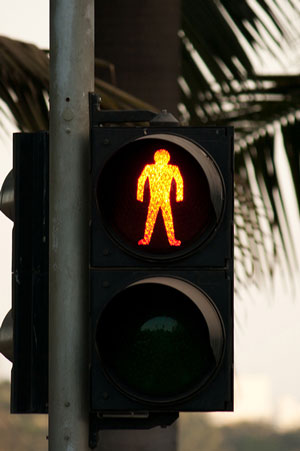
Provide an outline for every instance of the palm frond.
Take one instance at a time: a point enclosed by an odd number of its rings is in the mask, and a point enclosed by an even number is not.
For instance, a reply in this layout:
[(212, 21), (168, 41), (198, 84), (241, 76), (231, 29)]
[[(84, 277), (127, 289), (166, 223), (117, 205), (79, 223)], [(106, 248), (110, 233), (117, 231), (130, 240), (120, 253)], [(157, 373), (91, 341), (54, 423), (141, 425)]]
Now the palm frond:
[[(287, 207), (283, 201), (274, 155), (275, 125), (280, 123), (298, 203), (300, 204), (299, 140), (300, 80), (299, 75), (287, 75), (287, 70), (280, 75), (263, 75), (258, 73), (255, 63), (259, 62), (259, 57), (253, 58), (254, 53), (261, 55), (268, 54), (271, 62), (275, 54), (283, 69), (286, 62), (285, 51), (296, 36), (300, 37), (300, 32), (294, 28), (295, 17), (300, 21), (300, 14), (293, 1), (286, 0), (282, 2), (258, 0), (250, 2), (225, 0), (207, 2), (203, 0), (184, 0), (182, 4), (183, 20), (180, 35), (182, 50), (182, 71), (179, 79), (182, 103), (180, 110), (191, 125), (211, 124), (220, 125), (233, 125), (235, 129), (236, 162), (235, 237), (237, 252), (237, 283), (246, 283), (252, 272), (272, 275), (277, 260), (291, 272), (297, 262), (293, 250), (295, 244), (292, 240), (290, 226), (287, 220)], [(286, 14), (285, 10), (293, 13), (293, 19)]]
[[(49, 83), (49, 54), (33, 45), (0, 36), (0, 98), (5, 102), (16, 121), (18, 128), (22, 131), (31, 131), (44, 130), (48, 129), (48, 111)], [(154, 107), (131, 95), (121, 90), (112, 84), (107, 83), (99, 79), (95, 79), (95, 86), (96, 92), (101, 96), (103, 109), (149, 109), (156, 110)], [(108, 64), (108, 70), (113, 70), (112, 66), (105, 62), (97, 59), (96, 64), (104, 66)]]
[(287, 156), (293, 179), (293, 184), (296, 192), (296, 196), (298, 203), (298, 207), (300, 211), (300, 182), (299, 184), (300, 176), (300, 153), (299, 149), (300, 131), (300, 122), (299, 124), (300, 115), (298, 114), (295, 118), (299, 120), (294, 120), (293, 116), (288, 117), (289, 120), (285, 124), (282, 129), (283, 138)]
[(35, 46), (4, 37), (0, 37), (0, 97), (5, 102), (12, 113), (21, 131), (32, 131), (46, 129), (48, 128), (48, 109), (45, 95), (48, 89), (49, 82), (48, 69), (48, 58), (46, 54)]

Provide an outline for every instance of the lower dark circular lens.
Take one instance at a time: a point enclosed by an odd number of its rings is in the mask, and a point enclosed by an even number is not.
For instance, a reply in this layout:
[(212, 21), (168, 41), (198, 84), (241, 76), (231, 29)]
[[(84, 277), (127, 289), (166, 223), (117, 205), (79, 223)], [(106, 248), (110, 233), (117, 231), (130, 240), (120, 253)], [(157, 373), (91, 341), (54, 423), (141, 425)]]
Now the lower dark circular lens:
[[(197, 303), (185, 291), (173, 286), (171, 278), (152, 278), (132, 285), (114, 297), (105, 308), (99, 320), (96, 335), (98, 351), (108, 376), (119, 388), (130, 396), (152, 402), (171, 402), (188, 396), (204, 384), (217, 368), (222, 354), (221, 349), (223, 345), (223, 330), (218, 314), (208, 298), (195, 288), (191, 291), (199, 297)], [(182, 281), (181, 285), (184, 289), (188, 284)]]

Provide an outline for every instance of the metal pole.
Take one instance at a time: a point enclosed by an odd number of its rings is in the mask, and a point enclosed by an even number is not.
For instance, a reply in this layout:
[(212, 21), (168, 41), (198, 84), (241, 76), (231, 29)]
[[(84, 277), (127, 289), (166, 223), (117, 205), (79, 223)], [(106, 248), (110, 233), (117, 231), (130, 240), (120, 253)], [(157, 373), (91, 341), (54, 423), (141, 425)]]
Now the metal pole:
[(88, 320), (88, 203), (89, 137), (88, 92), (94, 90), (94, 0), (50, 0), (50, 220), (49, 224), (50, 240), (49, 274), (50, 280), (49, 337), (49, 451), (81, 451), (88, 450)]

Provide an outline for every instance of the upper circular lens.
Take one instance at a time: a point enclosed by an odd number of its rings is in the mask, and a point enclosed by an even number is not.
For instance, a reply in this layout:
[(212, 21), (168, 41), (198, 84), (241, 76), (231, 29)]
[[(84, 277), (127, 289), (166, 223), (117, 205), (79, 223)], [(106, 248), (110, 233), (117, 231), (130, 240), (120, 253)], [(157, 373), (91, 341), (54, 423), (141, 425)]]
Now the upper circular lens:
[(216, 227), (222, 212), (224, 195), (221, 177), (213, 162), (201, 148), (183, 138), (172, 139), (171, 135), (152, 135), (144, 139), (139, 139), (124, 146), (110, 158), (100, 172), (96, 189), (97, 203), (107, 229), (120, 244), (132, 252), (153, 258), (175, 257), (190, 251), (196, 242), (203, 243)]

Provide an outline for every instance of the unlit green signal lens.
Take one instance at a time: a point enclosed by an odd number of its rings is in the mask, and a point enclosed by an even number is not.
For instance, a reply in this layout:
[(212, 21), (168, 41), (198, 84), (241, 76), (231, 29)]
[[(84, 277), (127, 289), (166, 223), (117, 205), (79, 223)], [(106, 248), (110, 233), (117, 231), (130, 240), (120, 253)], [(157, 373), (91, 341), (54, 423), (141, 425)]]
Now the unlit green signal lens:
[[(223, 329), (215, 309), (199, 290), (195, 289), (202, 300), (203, 308), (182, 291), (163, 283), (157, 283), (158, 278), (151, 283), (150, 279), (131, 286), (119, 294), (108, 304), (103, 313), (98, 324), (96, 339), (99, 353), (108, 376), (119, 388), (130, 396), (151, 401), (168, 402), (185, 397), (201, 387), (213, 374), (219, 363), (223, 341)], [(211, 309), (212, 314), (207, 316), (207, 310)]]

